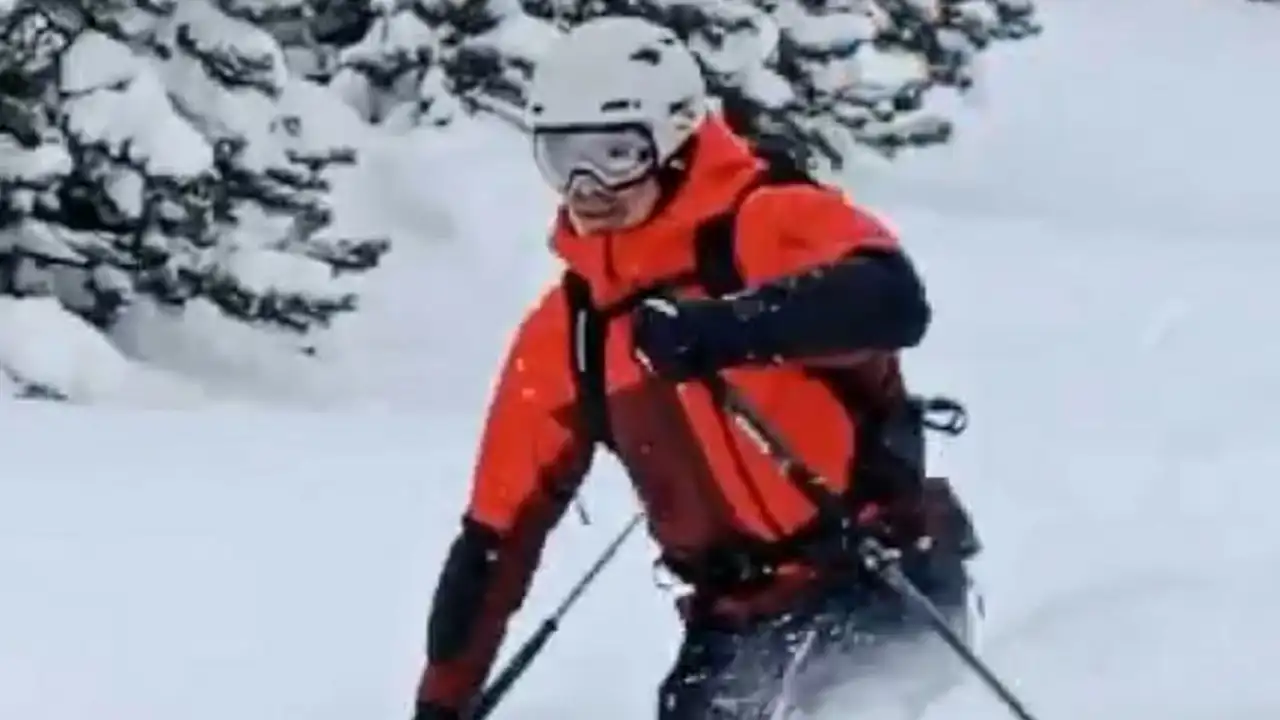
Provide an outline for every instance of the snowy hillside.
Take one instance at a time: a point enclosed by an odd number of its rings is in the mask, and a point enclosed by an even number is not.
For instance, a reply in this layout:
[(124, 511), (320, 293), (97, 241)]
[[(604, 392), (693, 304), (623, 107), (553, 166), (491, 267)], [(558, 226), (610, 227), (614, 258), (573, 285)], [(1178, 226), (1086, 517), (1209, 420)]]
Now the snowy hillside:
[[(1271, 331), (1278, 310), (1280, 140), (1271, 132), (1280, 97), (1268, 92), (1280, 63), (1280, 15), (1266, 5), (1175, 0), (1041, 0), (1045, 37), (992, 58), (988, 97), (963, 112), (956, 145), (888, 166), (854, 169), (852, 191), (886, 213), (918, 258), (936, 310), (930, 339), (906, 360), (918, 388), (956, 393), (970, 404), (974, 427), (961, 438), (935, 446), (935, 459), (972, 505), (988, 548), (978, 567), (988, 610), (983, 650), (1042, 720), (1078, 717), (1255, 720), (1280, 715), (1272, 669), (1280, 662), (1280, 622), (1270, 617), (1269, 599), (1280, 589), (1280, 528), (1271, 516), (1280, 498), (1280, 434), (1272, 417), (1280, 397), (1280, 342)], [(197, 370), (224, 404), (195, 412), (5, 404), (0, 419), (7, 457), (0, 489), (0, 718), (158, 720), (407, 718), (432, 586), (464, 497), (481, 405), (512, 322), (554, 269), (543, 244), (550, 199), (538, 184), (520, 139), (482, 121), (446, 137), (426, 131), (406, 139), (371, 139), (367, 169), (342, 181), (339, 220), (392, 236), (396, 260), (371, 273), (367, 305), (321, 345), (316, 362), (291, 361), (199, 323), (137, 340), (165, 367)], [(678, 641), (669, 599), (651, 583), (651, 546), (634, 540), (584, 600), (497, 717), (648, 720), (655, 685)], [(592, 525), (568, 517), (546, 553), (547, 565), (512, 633), (512, 645), (527, 635), (632, 511), (633, 502), (613, 464), (603, 462), (583, 494)], [(972, 683), (940, 698), (926, 720), (990, 720), (1004, 711)], [(340, 410), (321, 413), (262, 408), (280, 401)], [(836, 707), (823, 720), (864, 717)]]

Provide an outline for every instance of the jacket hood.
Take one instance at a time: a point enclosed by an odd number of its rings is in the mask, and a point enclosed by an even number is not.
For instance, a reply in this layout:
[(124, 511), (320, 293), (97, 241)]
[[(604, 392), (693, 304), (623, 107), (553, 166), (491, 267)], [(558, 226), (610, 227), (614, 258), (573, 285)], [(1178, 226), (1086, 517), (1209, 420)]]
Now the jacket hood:
[(690, 272), (695, 266), (694, 238), (697, 227), (705, 221), (728, 210), (763, 167), (745, 140), (734, 133), (721, 118), (713, 115), (708, 118), (697, 132), (687, 175), (675, 193), (653, 216), (638, 226), (621, 231), (580, 235), (573, 230), (562, 206), (558, 212), (551, 243), (553, 251), (572, 269), (590, 281), (595, 302), (602, 306), (611, 304), (668, 279)]

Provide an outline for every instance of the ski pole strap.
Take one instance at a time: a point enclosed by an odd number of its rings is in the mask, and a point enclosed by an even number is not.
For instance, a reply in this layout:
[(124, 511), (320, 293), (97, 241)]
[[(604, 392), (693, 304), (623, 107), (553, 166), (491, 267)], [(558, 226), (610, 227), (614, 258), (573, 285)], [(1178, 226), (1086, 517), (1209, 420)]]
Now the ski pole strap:
[(922, 422), (927, 428), (953, 436), (961, 434), (968, 427), (968, 414), (963, 405), (954, 399), (943, 396), (933, 397), (915, 397), (911, 400), (917, 407), (921, 415)]

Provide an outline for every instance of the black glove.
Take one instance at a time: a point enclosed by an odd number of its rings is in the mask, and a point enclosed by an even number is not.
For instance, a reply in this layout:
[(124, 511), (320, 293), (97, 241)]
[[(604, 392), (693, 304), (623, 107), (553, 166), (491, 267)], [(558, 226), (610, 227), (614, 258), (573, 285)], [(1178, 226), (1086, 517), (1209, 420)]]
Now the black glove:
[(634, 347), (639, 359), (653, 372), (666, 379), (677, 382), (713, 373), (722, 369), (755, 360), (749, 326), (731, 301), (718, 299), (675, 299), (664, 296), (654, 296), (641, 301), (632, 314)]
[(461, 720), (461, 714), (458, 710), (429, 702), (419, 702), (416, 706), (413, 720)]

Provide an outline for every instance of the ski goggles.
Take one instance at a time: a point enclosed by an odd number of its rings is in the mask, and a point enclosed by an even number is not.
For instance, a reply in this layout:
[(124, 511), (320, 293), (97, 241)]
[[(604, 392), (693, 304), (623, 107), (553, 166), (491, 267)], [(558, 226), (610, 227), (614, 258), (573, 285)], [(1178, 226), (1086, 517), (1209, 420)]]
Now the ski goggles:
[(656, 169), (656, 147), (651, 135), (645, 128), (629, 125), (610, 127), (568, 128), (536, 131), (533, 135), (534, 157), (539, 170), (550, 185), (561, 192), (566, 192), (580, 178), (587, 178), (605, 189), (615, 190), (639, 181)]

